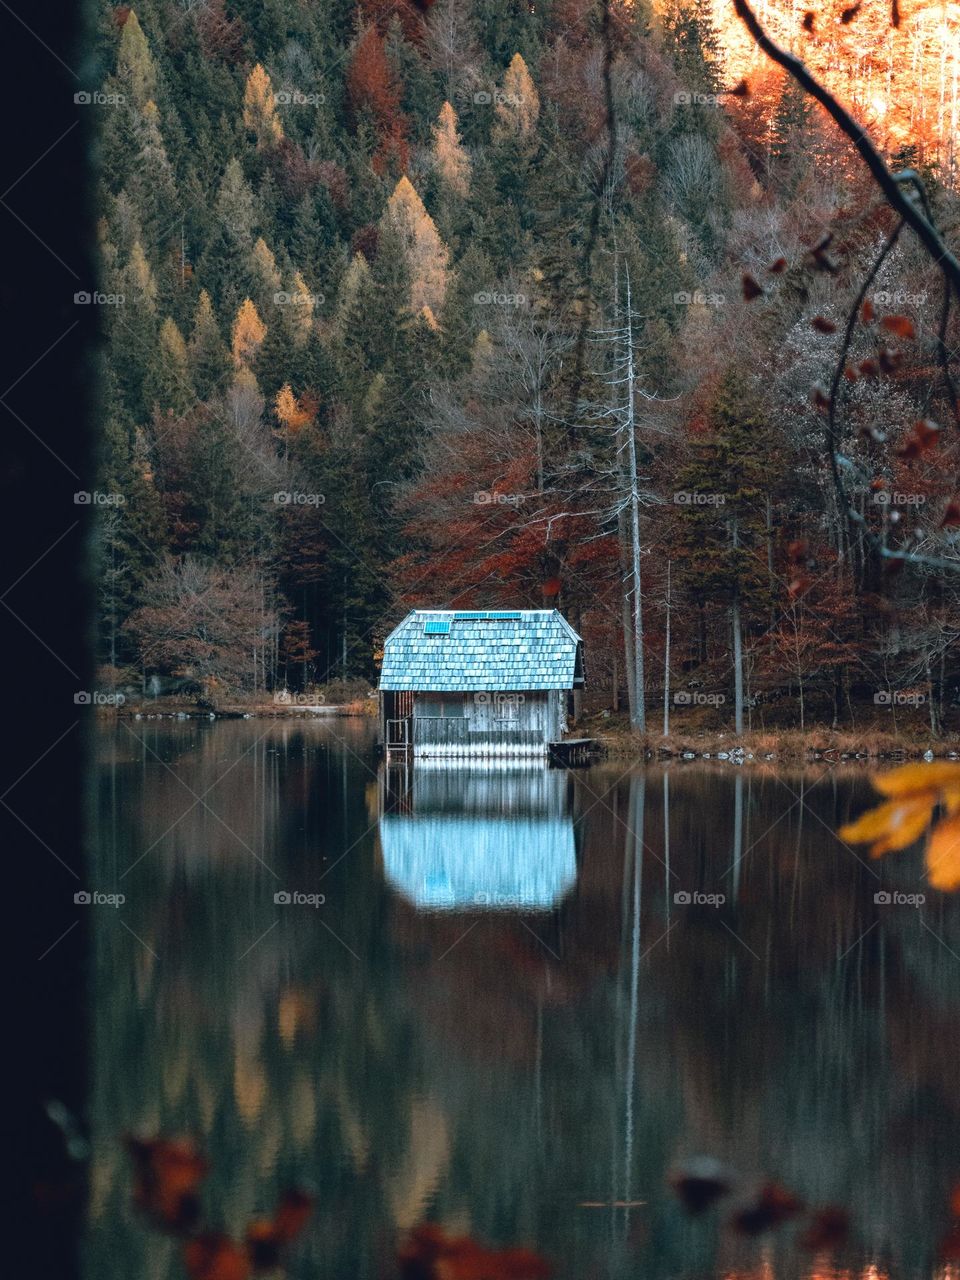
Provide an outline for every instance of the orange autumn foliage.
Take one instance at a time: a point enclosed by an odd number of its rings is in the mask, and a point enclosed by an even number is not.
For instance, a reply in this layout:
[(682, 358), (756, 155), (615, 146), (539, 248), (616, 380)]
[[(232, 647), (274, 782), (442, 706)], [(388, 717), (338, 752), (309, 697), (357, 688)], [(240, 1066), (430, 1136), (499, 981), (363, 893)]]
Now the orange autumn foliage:
[(921, 836), (930, 826), (936, 809), (945, 813), (933, 826), (928, 838), (925, 855), (926, 874), (932, 887), (948, 892), (960, 889), (960, 764), (940, 762), (932, 764), (909, 764), (873, 778), (874, 787), (888, 800), (840, 829), (839, 838), (850, 842), (870, 844), (870, 855), (876, 857), (906, 848)]
[(180, 1230), (193, 1221), (199, 1210), (197, 1191), (208, 1171), (208, 1164), (189, 1139), (142, 1139), (128, 1137), (126, 1144), (134, 1166), (134, 1204), (164, 1230)]
[(252, 1271), (247, 1251), (223, 1234), (205, 1234), (187, 1242), (183, 1251), (185, 1267), (192, 1280), (246, 1280)]
[(395, 74), (388, 61), (383, 39), (375, 26), (369, 26), (362, 33), (355, 48), (347, 73), (348, 96), (355, 117), (365, 112), (372, 116), (377, 132), (378, 146), (371, 163), (375, 173), (382, 174), (390, 170), (403, 173), (409, 164), (408, 122), (400, 108), (401, 94)]
[(452, 1237), (436, 1224), (424, 1224), (414, 1230), (398, 1251), (400, 1273), (404, 1280), (509, 1280), (545, 1280), (553, 1274), (552, 1266), (538, 1254), (523, 1248), (515, 1248), (498, 1251), (487, 1249), (468, 1236)]
[(289, 384), (284, 384), (277, 394), (274, 409), (275, 415), (282, 428), (289, 432), (295, 434), (311, 423), (316, 415), (316, 402), (306, 395), (299, 400), (293, 393)]

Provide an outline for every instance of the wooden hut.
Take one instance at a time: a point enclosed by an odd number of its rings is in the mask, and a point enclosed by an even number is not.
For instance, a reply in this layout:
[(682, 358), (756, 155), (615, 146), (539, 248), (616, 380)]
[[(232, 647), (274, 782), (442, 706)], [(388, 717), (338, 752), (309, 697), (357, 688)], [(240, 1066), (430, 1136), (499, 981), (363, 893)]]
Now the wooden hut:
[(568, 693), (583, 684), (582, 640), (557, 610), (489, 611), (414, 610), (386, 637), (380, 681), (380, 731), (387, 753), (437, 757), (543, 756), (565, 731)]

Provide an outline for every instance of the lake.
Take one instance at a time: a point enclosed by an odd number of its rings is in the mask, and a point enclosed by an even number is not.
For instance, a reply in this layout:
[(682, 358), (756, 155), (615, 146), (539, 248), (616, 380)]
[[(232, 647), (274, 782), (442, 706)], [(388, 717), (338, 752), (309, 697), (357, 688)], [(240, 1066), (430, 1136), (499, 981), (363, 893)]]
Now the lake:
[[(93, 889), (125, 900), (96, 907), (94, 918), (91, 1205), (85, 1269), (91, 1280), (184, 1277), (178, 1242), (155, 1232), (134, 1209), (124, 1135), (195, 1135), (211, 1163), (203, 1194), (204, 1220), (238, 1237), (292, 1185), (313, 1192), (316, 1209), (290, 1256), (291, 1277), (391, 1278), (397, 1239), (425, 1220), (497, 1247), (526, 1244), (549, 1258), (563, 1280), (615, 1277), (930, 1275), (960, 1167), (960, 909), (925, 886), (917, 850), (872, 863), (836, 840), (832, 831), (872, 801), (868, 777), (827, 763), (804, 771), (688, 762), (640, 769), (618, 761), (586, 769), (383, 766), (366, 720), (123, 721), (100, 731)], [(831, 1263), (798, 1247), (802, 1222), (753, 1239), (731, 1231), (727, 1220), (770, 1177), (816, 1206), (839, 1204), (851, 1213), (851, 1238)], [(670, 1172), (703, 1155), (717, 1158), (737, 1176), (734, 1192), (706, 1214), (691, 1217), (668, 1186)]]

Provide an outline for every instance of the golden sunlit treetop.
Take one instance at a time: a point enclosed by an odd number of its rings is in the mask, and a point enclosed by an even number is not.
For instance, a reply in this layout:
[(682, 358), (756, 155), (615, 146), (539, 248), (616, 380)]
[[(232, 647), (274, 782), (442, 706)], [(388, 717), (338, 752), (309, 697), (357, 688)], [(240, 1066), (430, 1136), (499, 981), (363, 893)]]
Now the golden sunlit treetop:
[[(900, 26), (893, 28), (889, 4), (862, 5), (844, 22), (841, 17), (843, 6), (798, 6), (785, 0), (768, 0), (757, 11), (770, 37), (794, 53), (854, 112), (888, 154), (913, 143), (925, 158), (952, 167), (955, 154), (955, 137), (960, 120), (960, 4), (925, 0), (902, 6)], [(722, 45), (724, 81), (729, 86), (775, 74), (727, 0), (711, 0), (712, 14)], [(671, 7), (667, 0), (655, 0), (655, 10), (661, 14)], [(810, 31), (803, 29), (804, 13), (813, 13)]]

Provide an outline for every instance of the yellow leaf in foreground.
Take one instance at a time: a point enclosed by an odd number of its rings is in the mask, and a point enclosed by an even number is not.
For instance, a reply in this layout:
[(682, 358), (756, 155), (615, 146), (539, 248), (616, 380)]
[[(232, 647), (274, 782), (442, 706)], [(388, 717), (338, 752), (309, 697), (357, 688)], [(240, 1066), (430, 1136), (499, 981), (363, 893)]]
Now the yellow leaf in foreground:
[(960, 763), (936, 762), (934, 763), (911, 763), (879, 775), (872, 779), (875, 789), (884, 795), (892, 797), (902, 797), (946, 787), (960, 787)]
[(865, 843), (872, 842), (870, 852), (873, 857), (905, 848), (921, 835), (929, 822), (936, 798), (936, 792), (928, 791), (908, 798), (889, 801), (863, 814), (858, 820), (842, 827), (838, 833), (841, 840), (851, 843)]
[(931, 834), (926, 851), (926, 865), (929, 882), (935, 888), (948, 892), (960, 889), (960, 813), (938, 823)]

